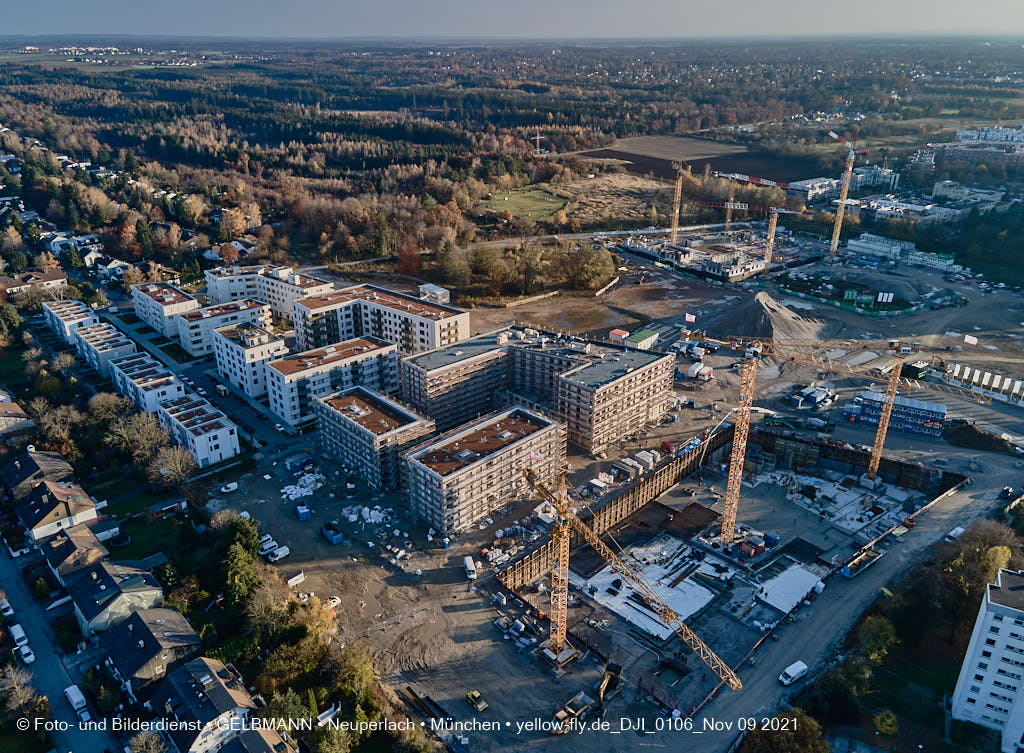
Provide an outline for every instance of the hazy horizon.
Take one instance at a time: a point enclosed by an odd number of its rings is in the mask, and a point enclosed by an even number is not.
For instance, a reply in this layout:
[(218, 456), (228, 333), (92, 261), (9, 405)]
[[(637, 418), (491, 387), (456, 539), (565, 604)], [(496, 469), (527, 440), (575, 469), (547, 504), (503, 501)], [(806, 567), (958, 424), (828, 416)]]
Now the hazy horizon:
[(91, 3), (67, 0), (38, 0), (6, 15), (2, 37), (130, 36), (163, 38), (266, 39), (325, 41), (353, 39), (654, 40), (658, 41), (743, 38), (943, 36), (959, 37), (992, 36), (1004, 39), (1024, 35), (1024, 17), (1018, 0), (981, 0), (966, 14), (961, 3), (950, 0), (912, 0), (894, 3), (883, 0), (866, 0), (855, 6), (835, 10), (818, 0), (779, 0), (771, 5), (760, 0), (735, 0), (725, 9), (692, 0), (635, 0), (628, 4), (606, 0), (566, 0), (554, 5), (535, 0), (506, 5), (468, 0), (435, 0), (431, 4), (396, 0), (379, 0), (373, 3), (354, 3), (343, 0), (300, 0), (287, 6), (267, 0), (181, 0), (173, 4), (153, 5), (131, 0), (96, 0)]

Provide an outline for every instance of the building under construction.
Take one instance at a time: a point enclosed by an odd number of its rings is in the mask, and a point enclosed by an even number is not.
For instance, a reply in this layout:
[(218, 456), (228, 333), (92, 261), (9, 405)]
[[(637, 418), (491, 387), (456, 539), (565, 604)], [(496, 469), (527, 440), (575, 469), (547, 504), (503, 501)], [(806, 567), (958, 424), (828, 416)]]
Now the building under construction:
[(399, 365), (403, 401), (435, 419), (439, 429), (446, 429), (511, 404), (522, 405), (559, 419), (566, 424), (569, 441), (596, 455), (625, 435), (629, 435), (661, 417), (669, 407), (676, 361), (672, 355), (638, 350), (525, 328), (516, 327), (480, 335), (459, 344), (404, 358)]

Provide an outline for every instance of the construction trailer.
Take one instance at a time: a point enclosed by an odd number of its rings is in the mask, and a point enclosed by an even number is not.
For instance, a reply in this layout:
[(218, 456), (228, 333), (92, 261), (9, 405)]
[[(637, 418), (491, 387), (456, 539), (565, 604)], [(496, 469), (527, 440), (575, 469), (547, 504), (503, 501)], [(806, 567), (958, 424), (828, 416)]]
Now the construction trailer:
[[(904, 432), (934, 437), (941, 437), (945, 424), (947, 409), (944, 404), (933, 403), (897, 396), (894, 400), (889, 424), (889, 428)], [(843, 419), (847, 421), (877, 425), (885, 402), (885, 396), (880, 393), (866, 391), (859, 394), (860, 404), (847, 404), (843, 409)]]

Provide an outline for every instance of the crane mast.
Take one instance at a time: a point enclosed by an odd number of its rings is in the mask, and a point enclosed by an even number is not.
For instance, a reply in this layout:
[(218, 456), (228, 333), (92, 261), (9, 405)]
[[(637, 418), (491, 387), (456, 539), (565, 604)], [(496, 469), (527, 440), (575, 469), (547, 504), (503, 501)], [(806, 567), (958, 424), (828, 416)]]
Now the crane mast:
[(771, 264), (773, 253), (779, 213), (773, 209), (770, 213), (769, 218), (765, 251), (765, 255), (764, 259), (766, 267)]
[[(561, 549), (557, 565), (566, 567), (561, 571), (567, 575), (568, 569), (568, 550), (570, 529), (579, 533), (588, 544), (625, 578), (632, 584), (664, 622), (676, 633), (721, 680), (735, 690), (743, 688), (739, 676), (703, 642), (685, 623), (679, 615), (666, 604), (648, 582), (601, 540), (600, 536), (570, 511), (564, 477), (560, 481), (558, 492), (553, 492), (544, 484), (537, 480), (533, 472), (527, 469), (524, 474), (530, 485), (555, 507), (565, 531), (564, 563), (561, 559)], [(566, 601), (556, 606), (553, 586), (552, 594), (551, 639), (551, 650), (557, 654), (559, 650), (554, 646), (556, 617), (562, 626), (564, 640), (564, 626), (566, 622)]]
[(567, 640), (568, 579), (569, 555), (571, 534), (567, 520), (569, 513), (568, 496), (563, 475), (560, 481), (556, 499), (551, 500), (556, 510), (557, 520), (551, 535), (555, 556), (551, 578), (550, 648), (556, 656), (565, 648)]
[(837, 255), (843, 219), (845, 211), (845, 205), (848, 195), (856, 152), (851, 148), (846, 161), (841, 186), (838, 206), (836, 211), (834, 227), (830, 244), (829, 259), (835, 259)]
[(872, 450), (867, 474), (869, 479), (875, 479), (880, 463), (885, 440), (900, 380), (903, 362), (902, 358), (897, 356), (892, 365), (887, 384), (885, 396), (881, 410), (875, 438)]
[(750, 409), (752, 404), (757, 371), (757, 358), (747, 358), (743, 362), (740, 372), (741, 376), (739, 402), (735, 410), (735, 426), (721, 526), (721, 540), (723, 544), (729, 544), (734, 540), (744, 461), (750, 421)]
[(681, 158), (678, 170), (674, 191), (674, 196), (672, 220), (670, 231), (670, 243), (675, 244), (677, 240), (680, 212), (683, 177), (683, 163)]

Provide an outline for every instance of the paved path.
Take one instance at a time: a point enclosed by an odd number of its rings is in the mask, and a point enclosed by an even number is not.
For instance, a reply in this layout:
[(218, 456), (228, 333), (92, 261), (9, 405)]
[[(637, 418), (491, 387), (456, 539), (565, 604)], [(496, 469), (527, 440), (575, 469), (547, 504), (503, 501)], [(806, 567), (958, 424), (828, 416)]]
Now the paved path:
[(5, 550), (0, 555), (0, 581), (15, 612), (14, 620), (24, 628), (37, 660), (28, 667), (33, 676), (33, 684), (50, 702), (53, 720), (69, 724), (69, 729), (51, 732), (57, 752), (72, 751), (76, 753), (102, 753), (106, 750), (117, 750), (118, 746), (107, 732), (79, 729), (78, 718), (64, 697), (63, 690), (74, 683), (56, 650), (47, 627), (49, 621), (43, 610), (28, 592), (18, 569), (17, 562), (11, 559)]

